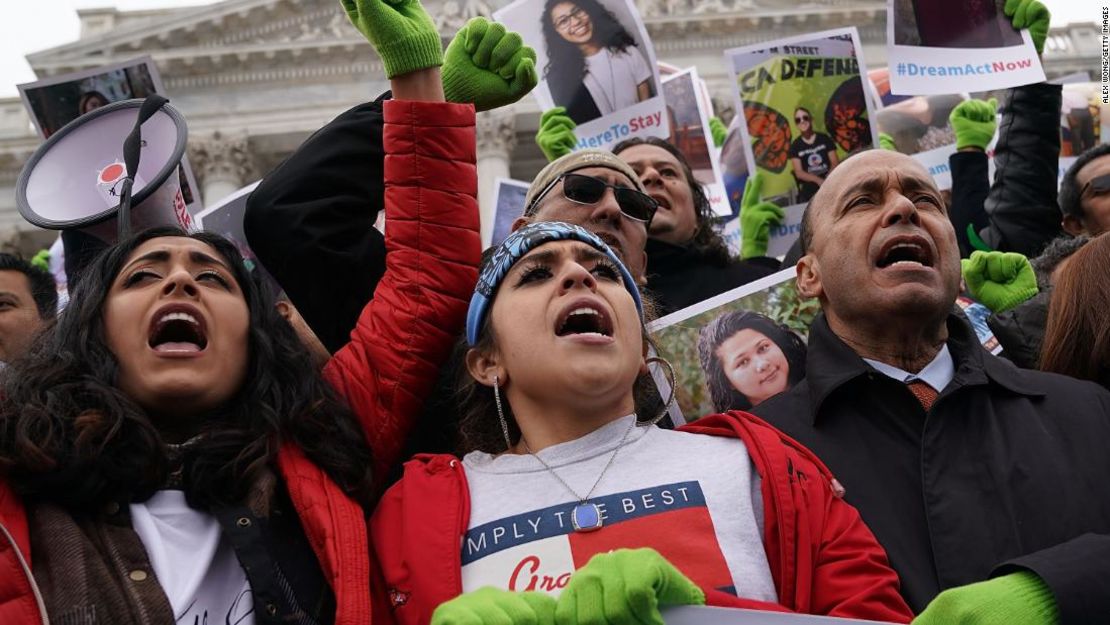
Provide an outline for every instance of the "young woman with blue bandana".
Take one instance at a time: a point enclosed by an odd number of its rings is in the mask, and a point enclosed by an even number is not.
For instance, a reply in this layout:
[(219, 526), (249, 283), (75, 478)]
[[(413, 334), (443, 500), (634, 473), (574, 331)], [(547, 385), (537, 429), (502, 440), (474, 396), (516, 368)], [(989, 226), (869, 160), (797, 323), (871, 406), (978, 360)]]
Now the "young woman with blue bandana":
[(655, 427), (656, 414), (637, 415), (635, 389), (649, 371), (641, 299), (633, 278), (603, 241), (579, 227), (551, 221), (527, 226), (510, 235), (485, 262), (468, 312), (465, 378), (460, 394), (464, 456), (424, 455), (407, 463), (402, 479), (387, 492), (371, 521), (371, 534), (382, 578), (374, 618), (403, 623), (661, 623), (660, 605), (701, 604), (791, 611), (898, 622), (911, 619), (883, 551), (853, 508), (841, 500), (842, 489), (816, 457), (758, 419), (739, 412), (711, 416), (674, 432)]

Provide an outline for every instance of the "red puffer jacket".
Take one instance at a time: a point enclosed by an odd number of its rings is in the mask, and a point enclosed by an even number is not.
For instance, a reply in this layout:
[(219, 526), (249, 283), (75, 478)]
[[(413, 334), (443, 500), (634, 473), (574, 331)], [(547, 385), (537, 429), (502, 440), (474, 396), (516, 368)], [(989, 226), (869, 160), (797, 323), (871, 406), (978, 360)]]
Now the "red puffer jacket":
[[(335, 355), (324, 372), (328, 380), (345, 396), (359, 418), (375, 456), (375, 475), (382, 475), (398, 458), (403, 440), (463, 324), (480, 254), (473, 106), (465, 105), (393, 101), (385, 103), (387, 269), (372, 299), (363, 312), (349, 344)], [(296, 447), (288, 444), (278, 453), (279, 469), (308, 538), (337, 599), (336, 625), (368, 624), (371, 620), (371, 564), (364, 510), (352, 500)], [(42, 603), (31, 577), (28, 525), (23, 504), (7, 483), (0, 479), (0, 624), (17, 625), (45, 622)]]
[[(693, 433), (742, 439), (762, 480), (762, 495), (765, 514), (764, 544), (781, 606), (738, 598), (713, 589), (705, 589), (709, 605), (763, 609), (786, 609), (794, 612), (903, 623), (909, 622), (913, 615), (898, 592), (898, 580), (882, 549), (855, 509), (842, 500), (842, 491), (827, 468), (810, 451), (755, 416), (738, 411), (707, 417), (680, 429)], [(462, 593), (461, 551), (470, 516), (469, 490), (461, 461), (449, 455), (422, 455), (405, 464), (404, 478), (390, 489), (379, 504), (371, 523), (372, 543), (384, 583), (374, 584), (374, 615), (376, 623), (427, 624), (436, 606)], [(643, 546), (651, 546), (651, 536), (645, 536)]]

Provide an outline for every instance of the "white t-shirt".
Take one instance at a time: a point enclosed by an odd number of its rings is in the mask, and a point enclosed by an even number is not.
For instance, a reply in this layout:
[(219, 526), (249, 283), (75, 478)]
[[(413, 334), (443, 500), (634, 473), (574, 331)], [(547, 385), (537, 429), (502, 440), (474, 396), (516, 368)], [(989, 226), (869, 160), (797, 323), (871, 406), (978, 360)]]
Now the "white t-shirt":
[[(468, 530), (462, 545), (462, 577), (464, 593), (488, 585), (511, 590), (539, 590), (558, 595), (572, 572), (584, 565), (594, 554), (621, 548), (653, 547), (699, 586), (717, 589), (743, 597), (774, 602), (777, 597), (762, 540), (763, 510), (759, 479), (742, 440), (665, 430), (653, 427), (635, 427), (589, 500), (602, 508), (603, 527), (595, 532), (574, 532), (569, 516), (578, 500), (531, 455), (470, 453), (463, 460), (469, 486), (471, 513)], [(546, 448), (538, 454), (580, 495), (585, 496), (601, 472), (634, 416), (629, 415), (574, 441)]]
[(608, 114), (639, 102), (637, 88), (639, 84), (653, 77), (652, 71), (643, 57), (635, 46), (630, 46), (623, 52), (612, 52), (606, 47), (585, 59), (587, 72), (583, 82), (602, 115)]
[(164, 489), (145, 502), (130, 505), (133, 528), (139, 536), (147, 552), (156, 577), (172, 607), (176, 623), (183, 625), (225, 624), (236, 625), (254, 625), (253, 600), (249, 583), (230, 543), (222, 534), (218, 521), (214, 516), (189, 508), (183, 491)]

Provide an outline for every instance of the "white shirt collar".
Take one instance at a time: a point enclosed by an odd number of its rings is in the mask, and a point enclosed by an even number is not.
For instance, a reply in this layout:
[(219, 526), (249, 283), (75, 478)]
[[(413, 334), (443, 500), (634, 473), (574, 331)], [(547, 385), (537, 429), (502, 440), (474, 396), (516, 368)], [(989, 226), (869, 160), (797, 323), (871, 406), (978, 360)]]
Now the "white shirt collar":
[(879, 372), (902, 383), (908, 383), (918, 380), (923, 381), (939, 393), (949, 384), (954, 377), (955, 372), (953, 359), (946, 344), (945, 344), (932, 361), (916, 374), (913, 374), (894, 366), (867, 358), (862, 359)]

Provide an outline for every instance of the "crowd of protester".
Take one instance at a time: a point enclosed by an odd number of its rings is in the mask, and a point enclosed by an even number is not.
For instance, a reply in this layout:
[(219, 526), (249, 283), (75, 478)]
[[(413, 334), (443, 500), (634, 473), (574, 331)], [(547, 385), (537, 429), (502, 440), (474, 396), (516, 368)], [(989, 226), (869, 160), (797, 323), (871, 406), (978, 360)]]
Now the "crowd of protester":
[[(767, 256), (770, 231), (784, 210), (759, 198), (759, 177), (750, 179), (741, 204), (741, 254), (728, 251), (706, 194), (681, 151), (661, 139), (632, 139), (607, 150), (575, 150), (574, 117), (559, 107), (544, 114), (536, 140), (550, 162), (530, 183), (523, 213), (504, 242), (480, 251), (474, 112), (511, 104), (537, 85), (535, 53), (498, 23), (472, 18), (443, 52), (434, 22), (417, 0), (341, 0), (349, 18), (381, 55), (392, 91), (339, 115), (267, 176), (249, 198), (244, 227), (252, 250), (283, 291), (249, 271), (235, 245), (217, 235), (163, 228), (141, 232), (68, 263), (70, 297), (60, 314), (52, 276), (37, 263), (0, 254), (0, 623), (594, 624), (661, 623), (666, 606), (704, 605), (928, 625), (1072, 625), (1110, 622), (1110, 462), (1110, 286), (1102, 273), (1110, 254), (1110, 146), (1081, 154), (1057, 187), (1059, 85), (1014, 87), (1001, 102), (967, 99), (949, 116), (957, 141), (950, 199), (912, 157), (878, 148), (836, 160), (811, 181), (797, 248), (783, 261)], [(652, 353), (648, 322), (795, 264), (797, 291), (821, 305), (807, 339), (755, 312), (722, 314), (703, 329), (694, 348), (719, 414), (672, 427), (673, 368)], [(988, 308), (1002, 355), (988, 353), (955, 299), (964, 291)], [(1007, 0), (1006, 13), (1042, 47), (1050, 16), (1037, 0)], [(671, 374), (668, 401), (653, 395), (649, 364)], [(994, 180), (988, 178), (987, 146), (996, 135)]]

